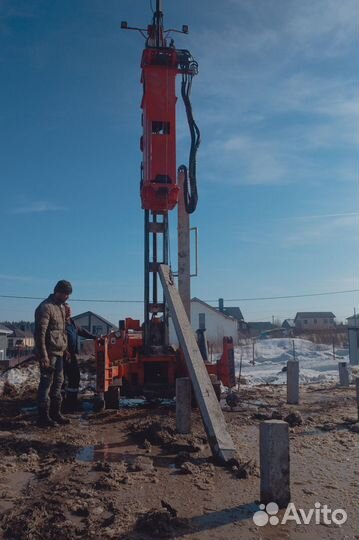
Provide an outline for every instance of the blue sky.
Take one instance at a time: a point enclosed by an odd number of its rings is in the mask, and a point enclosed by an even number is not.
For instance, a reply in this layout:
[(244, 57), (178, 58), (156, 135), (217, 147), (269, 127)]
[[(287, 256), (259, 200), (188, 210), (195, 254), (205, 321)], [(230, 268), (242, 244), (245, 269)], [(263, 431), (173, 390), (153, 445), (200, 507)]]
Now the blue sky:
[[(199, 204), (191, 224), (199, 227), (200, 249), (200, 276), (192, 280), (192, 294), (204, 299), (274, 296), (359, 288), (358, 209), (359, 194), (358, 143), (359, 112), (358, 105), (358, 0), (226, 0), (164, 1), (166, 27), (179, 27), (186, 22), (190, 28), (189, 36), (176, 36), (176, 46), (189, 48), (199, 64), (199, 74), (193, 84), (192, 98), (195, 115), (203, 136), (198, 159)], [(151, 17), (149, 0), (31, 0), (0, 0), (0, 171), (2, 212), (0, 294), (46, 297), (58, 279), (65, 278), (74, 282), (74, 298), (143, 299), (143, 216), (139, 199), (140, 63), (143, 41), (139, 34), (119, 30), (120, 20), (146, 27)], [(247, 321), (290, 317), (300, 310), (333, 310), (341, 320), (358, 306), (358, 293), (342, 295), (239, 303)], [(101, 304), (73, 302), (74, 312), (91, 309), (111, 320), (142, 315), (142, 304)], [(31, 319), (37, 301), (0, 299), (0, 319)], [(178, 164), (187, 160), (189, 140), (182, 103), (178, 100)], [(176, 213), (171, 212), (171, 257), (176, 270)]]

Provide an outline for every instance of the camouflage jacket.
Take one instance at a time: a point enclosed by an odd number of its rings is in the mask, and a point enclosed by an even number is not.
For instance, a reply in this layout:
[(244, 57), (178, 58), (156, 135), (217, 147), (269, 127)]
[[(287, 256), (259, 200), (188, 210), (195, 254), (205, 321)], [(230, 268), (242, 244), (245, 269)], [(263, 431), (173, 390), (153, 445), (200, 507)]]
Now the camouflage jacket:
[(35, 344), (36, 354), (39, 359), (47, 359), (52, 356), (61, 356), (67, 348), (67, 339), (65, 319), (65, 306), (56, 302), (53, 294), (52, 294), (38, 306), (35, 312)]

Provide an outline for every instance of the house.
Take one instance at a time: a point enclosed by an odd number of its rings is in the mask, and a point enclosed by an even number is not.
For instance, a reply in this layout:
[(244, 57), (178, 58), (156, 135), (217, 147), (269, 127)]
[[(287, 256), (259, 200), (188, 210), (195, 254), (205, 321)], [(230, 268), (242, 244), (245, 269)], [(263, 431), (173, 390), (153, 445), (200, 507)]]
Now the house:
[(296, 330), (326, 330), (335, 328), (336, 324), (335, 319), (335, 315), (331, 312), (298, 312), (295, 317), (294, 321)]
[(2, 324), (0, 324), (0, 361), (4, 361), (6, 359), (7, 353), (6, 355), (7, 347), (7, 341), (8, 337), (12, 332), (13, 331), (6, 326)]
[[(238, 344), (238, 339), (239, 335), (238, 330), (238, 322), (235, 318), (224, 313), (218, 309), (197, 298), (191, 298), (191, 325), (194, 331), (198, 329), (206, 329), (206, 338), (209, 344), (217, 348), (221, 349), (223, 341), (223, 337), (227, 336), (233, 338), (234, 344)], [(170, 319), (169, 330), (169, 335), (170, 343), (174, 345), (178, 345), (178, 339), (172, 322)]]
[[(117, 330), (117, 327), (112, 323), (101, 316), (90, 311), (88, 311), (71, 317), (75, 323), (77, 325), (75, 326), (84, 328), (93, 334), (98, 336), (105, 335), (109, 334), (112, 330)], [(84, 339), (79, 337), (79, 350), (81, 350)]]
[(219, 302), (218, 310), (225, 314), (226, 315), (232, 317), (238, 321), (238, 327), (239, 331), (243, 333), (247, 331), (247, 325), (245, 321), (242, 313), (239, 307), (225, 307), (224, 305), (224, 301), (221, 297), (218, 302)]
[(280, 328), (272, 323), (270, 322), (247, 322), (248, 333), (249, 337), (256, 337), (280, 330)]
[(359, 365), (359, 315), (354, 315), (347, 318), (348, 324), (348, 330), (349, 352), (349, 360), (351, 365)]
[(7, 357), (12, 358), (26, 355), (31, 353), (34, 348), (35, 344), (34, 336), (31, 330), (23, 330), (12, 324), (7, 325), (11, 332), (7, 338)]
[(293, 337), (295, 333), (295, 324), (294, 319), (285, 319), (282, 324), (281, 327), (282, 332), (283, 330), (283, 335), (289, 337)]
[(8, 349), (23, 348), (32, 349), (35, 345), (34, 337), (33, 333), (29, 330), (22, 330), (12, 325), (8, 327), (13, 331), (8, 337)]
[(112, 330), (116, 330), (117, 328), (114, 324), (97, 314), (96, 313), (89, 311), (71, 317), (75, 323), (77, 327), (81, 327), (86, 329), (93, 334), (100, 336), (109, 334)]
[(281, 327), (289, 331), (293, 331), (295, 328), (295, 324), (294, 319), (285, 319), (282, 324)]

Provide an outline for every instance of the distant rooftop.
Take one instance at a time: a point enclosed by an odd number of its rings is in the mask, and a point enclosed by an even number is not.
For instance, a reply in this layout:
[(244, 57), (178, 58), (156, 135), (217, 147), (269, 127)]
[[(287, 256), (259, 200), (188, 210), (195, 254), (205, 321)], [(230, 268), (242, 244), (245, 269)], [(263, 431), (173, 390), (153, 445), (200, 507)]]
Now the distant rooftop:
[(76, 321), (77, 319), (91, 315), (97, 318), (107, 325), (114, 329), (118, 328), (113, 323), (107, 320), (103, 317), (91, 311), (86, 311), (88, 312), (84, 312), (71, 317), (72, 319)]
[(12, 334), (13, 331), (11, 329), (4, 325), (0, 323), (0, 334)]
[(33, 337), (33, 334), (31, 330), (26, 330), (24, 331), (17, 327), (12, 324), (10, 326), (10, 324), (6, 326), (5, 325), (1, 325), (6, 327), (4, 328), (8, 328), (9, 332), (11, 335), (11, 337), (23, 338), (28, 337)]
[(221, 311), (217, 308), (210, 305), (196, 297), (191, 298), (191, 302), (197, 302), (203, 305), (220, 315), (228, 319), (234, 320), (237, 318), (233, 316), (232, 316), (225, 311), (223, 312)]
[(243, 321), (244, 319), (241, 311), (239, 307), (224, 307), (223, 310), (223, 312), (227, 315), (232, 317), (240, 321)]
[(294, 320), (296, 320), (299, 318), (335, 318), (335, 315), (331, 312), (297, 312), (297, 313)]
[(279, 328), (278, 326), (268, 321), (269, 322), (247, 322), (247, 326), (251, 329), (261, 330), (274, 329)]

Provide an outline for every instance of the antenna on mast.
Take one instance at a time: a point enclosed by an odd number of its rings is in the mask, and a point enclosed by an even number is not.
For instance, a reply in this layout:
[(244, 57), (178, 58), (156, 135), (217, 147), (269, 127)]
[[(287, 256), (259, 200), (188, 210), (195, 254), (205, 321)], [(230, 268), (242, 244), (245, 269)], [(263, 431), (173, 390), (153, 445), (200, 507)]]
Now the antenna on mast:
[[(146, 28), (128, 26), (127, 21), (121, 21), (121, 28), (127, 30), (137, 30), (146, 40), (146, 46), (158, 48), (167, 48), (167, 39), (171, 33), (189, 34), (188, 25), (183, 25), (181, 30), (171, 28), (169, 29), (164, 29), (163, 23), (164, 19), (163, 8), (163, 0), (156, 0), (156, 9), (153, 13), (152, 25), (150, 25)], [(170, 46), (173, 47), (173, 39), (172, 41)]]
[(155, 45), (157, 48), (162, 47), (164, 46), (163, 37), (163, 4), (162, 0), (156, 0), (156, 11), (154, 14), (153, 20), (153, 24), (155, 31)]

